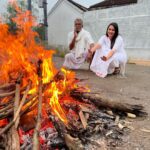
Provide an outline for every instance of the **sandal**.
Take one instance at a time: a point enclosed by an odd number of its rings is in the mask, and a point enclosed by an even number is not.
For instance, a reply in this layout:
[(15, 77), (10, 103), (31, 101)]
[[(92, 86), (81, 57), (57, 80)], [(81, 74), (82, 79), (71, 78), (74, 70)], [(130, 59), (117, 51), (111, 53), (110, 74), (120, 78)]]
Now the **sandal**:
[(120, 73), (120, 67), (115, 67), (115, 69), (113, 73), (115, 75)]

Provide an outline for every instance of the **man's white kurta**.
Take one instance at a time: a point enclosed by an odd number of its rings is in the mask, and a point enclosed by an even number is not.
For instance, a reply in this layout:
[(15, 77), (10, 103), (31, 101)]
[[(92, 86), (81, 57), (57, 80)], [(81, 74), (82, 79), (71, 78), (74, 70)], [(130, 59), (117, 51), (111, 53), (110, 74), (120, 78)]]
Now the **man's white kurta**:
[[(75, 43), (75, 47), (71, 50), (69, 51), (71, 52), (65, 55), (65, 60), (63, 66), (64, 66), (70, 69), (79, 69), (80, 67), (84, 62), (87, 56), (88, 49), (90, 48), (90, 44), (94, 43), (94, 42), (89, 32), (83, 29), (82, 29), (77, 36)], [(68, 46), (71, 43), (74, 36), (74, 31), (68, 34)]]
[(124, 49), (124, 43), (122, 37), (119, 35), (116, 39), (115, 43), (113, 47), (114, 50), (115, 48), (115, 52), (112, 57), (107, 60), (108, 61), (104, 61), (100, 58), (103, 56), (107, 56), (109, 52), (111, 49), (111, 42), (109, 38), (105, 35), (103, 36), (102, 36), (98, 42), (101, 46), (101, 48), (96, 50), (94, 57), (91, 64), (90, 69), (98, 75), (98, 76), (103, 77), (107, 76), (107, 74), (110, 74), (114, 72), (115, 67), (120, 67), (118, 66), (127, 62), (127, 57), (126, 53)]

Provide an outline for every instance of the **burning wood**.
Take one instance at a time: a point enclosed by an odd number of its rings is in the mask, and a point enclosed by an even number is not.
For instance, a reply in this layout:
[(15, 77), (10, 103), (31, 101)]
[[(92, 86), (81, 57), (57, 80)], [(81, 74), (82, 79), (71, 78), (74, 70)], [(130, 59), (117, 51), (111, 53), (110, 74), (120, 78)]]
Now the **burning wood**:
[(9, 129), (16, 121), (16, 120), (18, 117), (20, 113), (21, 109), (24, 104), (28, 93), (30, 88), (30, 84), (29, 84), (24, 94), (20, 104), (17, 110), (15, 116), (14, 114), (14, 118), (8, 125), (4, 126), (6, 127), (4, 128), (0, 131), (0, 135), (1, 135)]
[[(22, 12), (17, 6), (16, 8), (18, 15), (13, 19), (18, 27), (18, 30), (16, 36), (10, 33), (6, 24), (0, 22), (0, 51), (1, 49), (0, 58), (0, 84), (3, 86), (0, 86), (0, 141), (5, 141), (6, 142), (0, 143), (0, 149), (1, 147), (8, 149), (54, 149), (52, 148), (59, 149), (67, 147), (70, 149), (97, 149), (100, 147), (105, 150), (109, 144), (117, 145), (121, 141), (123, 134), (123, 128), (117, 127), (123, 123), (120, 123), (122, 120), (120, 113), (127, 114), (133, 117), (131, 114), (140, 115), (146, 114), (141, 106), (137, 105), (122, 104), (101, 97), (101, 95), (97, 95), (90, 93), (88, 88), (79, 86), (80, 80), (75, 78), (75, 73), (62, 68), (59, 72), (53, 65), (52, 62), (52, 56), (54, 52), (46, 50), (40, 45), (36, 43), (35, 39), (38, 35), (31, 29), (35, 24), (34, 19), (29, 12)], [(111, 115), (106, 113), (108, 107), (112, 111)], [(21, 73), (21, 77), (19, 81), (17, 80)], [(115, 121), (115, 120), (119, 114), (119, 119)]]
[[(15, 94), (14, 109), (14, 118), (12, 122), (14, 122), (14, 126), (11, 122), (10, 124), (12, 124), (12, 127), (10, 128), (8, 133), (6, 137), (7, 141), (7, 142), (5, 140), (6, 145), (6, 149), (10, 149), (11, 148), (13, 150), (18, 150), (20, 149), (20, 145), (19, 136), (17, 130), (17, 129), (19, 122), (19, 114), (17, 118), (15, 117), (16, 115), (17, 109), (19, 105), (20, 97), (20, 84), (21, 80), (20, 82), (21, 79), (19, 78), (16, 83), (16, 90)], [(2, 131), (4, 131), (9, 127), (11, 126), (8, 124), (10, 126), (6, 126), (5, 130)], [(9, 144), (7, 144), (8, 141)]]
[[(115, 117), (115, 113), (112, 114), (114, 115), (108, 115), (104, 112), (100, 112), (98, 108), (97, 107), (102, 103), (101, 100), (99, 105), (98, 104), (98, 98), (94, 98), (94, 96), (90, 97), (91, 98), (87, 97), (91, 94), (86, 93), (82, 93), (81, 88), (75, 87), (77, 88), (68, 90), (64, 90), (64, 93), (59, 97), (61, 102), (63, 100), (62, 106), (66, 106), (64, 108), (69, 110), (72, 109), (72, 112), (71, 111), (67, 111), (71, 113), (71, 114), (66, 115), (67, 119), (68, 119), (69, 124), (64, 124), (66, 123), (62, 121), (64, 120), (58, 119), (56, 120), (50, 119), (49, 122), (52, 122), (54, 127), (52, 128), (56, 128), (56, 132), (54, 129), (54, 133), (50, 133), (50, 134), (54, 134), (58, 133), (54, 140), (51, 136), (51, 140), (54, 141), (59, 137), (59, 139), (62, 138), (57, 144), (49, 141), (45, 136), (47, 132), (47, 130), (43, 131), (40, 129), (38, 135), (42, 135), (42, 139), (44, 138), (45, 147), (53, 147), (58, 148), (65, 147), (65, 145), (71, 149), (71, 148), (75, 149), (77, 147), (81, 149), (84, 147), (88, 147), (90, 149), (87, 143), (89, 142), (90, 144), (95, 145), (92, 147), (106, 147), (106, 145), (104, 146), (100, 141), (99, 143), (97, 137), (95, 140), (95, 136), (102, 134), (106, 136), (103, 136), (109, 138), (115, 137), (114, 141), (116, 141), (116, 137), (119, 140), (122, 133), (123, 128), (120, 128), (119, 124), (121, 124), (119, 119), (116, 124), (115, 118), (119, 115)], [(26, 92), (25, 96), (20, 96), (24, 98), (22, 98), (19, 108), (14, 118), (17, 118), (17, 114), (21, 114), (19, 112), (21, 107), (27, 105), (32, 99), (36, 94), (29, 97), (28, 94), (30, 95), (29, 92)], [(28, 134), (25, 134), (24, 136), (26, 140), (21, 144), (21, 147), (33, 146), (32, 141), (33, 143), (38, 140), (36, 139), (32, 138), (27, 142), (26, 139)], [(4, 133), (15, 123), (16, 119), (14, 119), (2, 130), (0, 131), (1, 135)], [(49, 116), (55, 116), (60, 117), (53, 113), (52, 108), (46, 108), (48, 107), (45, 108), (51, 112), (47, 114), (49, 119)], [(72, 119), (69, 119), (68, 116), (71, 115), (71, 118), (76, 116), (72, 113), (73, 111), (77, 115), (80, 114), (78, 118), (72, 122)], [(61, 82), (61, 80), (66, 78), (65, 76), (59, 80), (57, 78), (57, 83)], [(48, 86), (46, 86), (47, 88), (43, 88), (43, 94), (47, 89), (49, 87), (52, 83)], [(32, 108), (29, 112), (33, 112), (32, 102), (28, 106), (32, 107)], [(127, 112), (127, 109), (123, 109), (121, 110), (119, 106), (119, 110), (123, 112)], [(44, 106), (45, 104), (44, 103), (47, 102), (43, 96), (43, 104)], [(71, 94), (72, 98), (68, 98), (68, 93)], [(25, 100), (28, 95), (28, 102), (25, 103)], [(117, 109), (116, 105), (115, 107), (109, 107), (113, 109), (111, 110)], [(42, 122), (45, 120), (43, 114), (42, 116)], [(105, 107), (108, 106), (106, 104), (101, 106)], [(40, 139), (40, 141), (40, 146), (42, 150), (41, 141)], [(10, 134), (9, 130), (6, 134)], [(74, 143), (74, 145), (72, 144), (67, 144), (70, 143)], [(46, 96), (45, 94), (46, 98), (48, 98), (47, 94)], [(73, 97), (79, 97), (75, 99)], [(108, 101), (107, 99), (107, 104), (109, 104)], [(72, 91), (77, 91), (73, 93)], [(62, 125), (57, 125), (60, 123)], [(67, 97), (66, 96), (66, 91), (67, 93)], [(66, 98), (69, 100), (65, 100)], [(26, 142), (29, 144), (25, 144)], [(52, 81), (55, 82), (55, 80)], [(92, 92), (91, 95), (93, 95)], [(118, 102), (117, 105), (119, 105)], [(86, 115), (83, 114), (86, 113)], [(75, 82), (77, 81), (72, 81)]]
[(38, 95), (38, 101), (39, 99), (38, 104), (38, 108), (37, 121), (33, 136), (33, 150), (35, 150), (39, 149), (39, 138), (38, 140), (39, 131), (41, 127), (42, 112), (42, 64), (41, 66), (42, 62), (43, 61), (39, 60), (38, 65), (38, 74), (39, 80)]

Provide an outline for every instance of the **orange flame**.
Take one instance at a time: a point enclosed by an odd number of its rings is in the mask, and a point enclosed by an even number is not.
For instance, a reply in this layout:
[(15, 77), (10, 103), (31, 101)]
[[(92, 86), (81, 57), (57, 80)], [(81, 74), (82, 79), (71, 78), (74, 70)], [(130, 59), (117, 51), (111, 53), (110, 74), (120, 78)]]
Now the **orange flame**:
[(52, 97), (50, 99), (50, 106), (51, 106), (53, 110), (56, 114), (61, 120), (62, 121), (66, 124), (68, 123), (68, 121), (66, 117), (65, 113), (62, 108), (60, 104), (58, 98), (59, 98), (58, 94), (59, 96), (59, 92), (58, 88), (57, 88), (55, 83), (53, 82), (51, 87)]
[[(0, 57), (0, 83), (2, 84), (10, 82), (12, 82), (12, 78), (15, 81), (20, 74), (21, 72), (23, 75), (23, 87), (27, 85), (29, 80), (33, 81), (32, 82), (32, 88), (29, 93), (32, 94), (36, 92), (37, 92), (38, 82), (37, 67), (37, 63), (40, 58), (43, 62), (42, 68), (43, 68), (42, 72), (43, 82), (44, 84), (50, 82), (53, 78), (57, 71), (54, 67), (52, 61), (52, 56), (55, 52), (51, 50), (46, 50), (34, 40), (37, 36), (38, 38), (38, 34), (32, 30), (32, 27), (36, 25), (35, 19), (31, 14), (29, 11), (22, 12), (20, 8), (16, 5), (16, 1), (11, 1), (17, 12), (17, 13), (16, 17), (11, 19), (16, 23), (18, 29), (15, 35), (9, 32), (9, 26), (4, 23), (0, 22), (0, 52), (1, 50)], [(52, 84), (52, 88), (53, 90), (51, 94), (51, 101), (50, 103), (52, 108), (56, 115), (60, 118), (66, 123), (66, 119), (65, 114), (62, 109), (58, 101), (58, 91), (54, 85), (55, 84)]]
[[(65, 112), (59, 102), (59, 97), (63, 95), (69, 95), (69, 93), (72, 89), (77, 88), (75, 77), (75, 73), (66, 70), (62, 68), (61, 71), (64, 74), (63, 79), (59, 80), (59, 82), (54, 82), (56, 81), (51, 82), (54, 78), (54, 77), (57, 72), (52, 62), (52, 56), (55, 52), (52, 50), (44, 50), (46, 49), (34, 40), (39, 36), (32, 28), (37, 25), (34, 18), (29, 11), (22, 12), (22, 10), (14, 3), (15, 8), (17, 12), (16, 17), (11, 19), (17, 24), (17, 30), (16, 34), (12, 34), (9, 30), (8, 26), (0, 20), (0, 84), (8, 83), (13, 82), (17, 79), (20, 74), (23, 74), (22, 88), (23, 87), (27, 86), (29, 80), (33, 81), (32, 82), (32, 88), (29, 93), (30, 94), (37, 93), (38, 84), (37, 65), (38, 59), (42, 60), (42, 76), (43, 84), (47, 84), (50, 83), (49, 87), (45, 90), (43, 95), (43, 99), (48, 98), (49, 102), (48, 102), (52, 110), (60, 119), (62, 121), (66, 124), (68, 123), (67, 117)], [(27, 105), (31, 104), (29, 102)]]

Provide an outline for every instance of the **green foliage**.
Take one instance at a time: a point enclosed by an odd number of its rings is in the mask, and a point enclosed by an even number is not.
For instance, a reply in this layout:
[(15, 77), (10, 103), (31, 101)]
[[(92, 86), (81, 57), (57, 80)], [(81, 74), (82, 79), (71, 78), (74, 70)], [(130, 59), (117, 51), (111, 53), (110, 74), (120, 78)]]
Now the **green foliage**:
[[(11, 19), (14, 18), (16, 16), (17, 12), (14, 5), (11, 3), (10, 2), (7, 6), (7, 14), (5, 15), (6, 19), (6, 23), (7, 23), (9, 27), (9, 31), (14, 34), (15, 34), (17, 30), (17, 26), (16, 23)], [(26, 10), (26, 6), (27, 8), (25, 1), (24, 0), (20, 0), (19, 2), (18, 0), (18, 5), (22, 10), (22, 11)]]
[[(16, 17), (17, 13), (16, 8), (15, 10), (15, 5), (13, 3), (9, 3), (7, 6), (7, 13), (5, 14), (6, 24), (8, 25), (9, 29), (9, 30), (12, 34), (16, 34), (16, 33), (18, 29), (16, 24), (13, 20), (12, 18)], [(35, 38), (35, 39), (38, 43), (40, 40), (44, 40), (45, 27), (41, 24), (35, 27), (33, 27), (33, 30), (37, 32), (39, 35), (40, 36)], [(18, 0), (17, 3), (18, 6), (23, 12), (27, 10), (27, 1), (23, 0)], [(35, 14), (39, 13), (38, 12), (38, 8), (37, 10), (34, 5), (38, 4), (37, 3), (37, 0), (32, 0), (32, 15)]]
[(45, 32), (45, 27), (41, 24), (35, 27), (33, 27), (33, 30), (37, 32), (39, 35), (40, 40), (44, 40)]
[[(16, 8), (15, 10), (15, 5), (13, 3), (9, 3), (7, 6), (7, 14), (6, 12), (5, 17), (6, 23), (7, 23), (9, 27), (9, 31), (14, 34), (15, 34), (17, 30), (17, 26), (15, 22), (13, 22), (12, 18), (16, 17), (17, 13)], [(17, 4), (19, 7), (23, 12), (27, 10), (27, 4), (28, 6), (27, 1), (27, 0), (26, 1), (24, 0), (17, 0)], [(31, 14), (35, 14), (33, 13), (37, 14), (38, 12), (39, 11), (35, 8), (34, 7), (35, 4), (36, 6), (37, 0), (32, 0), (32, 4), (33, 8), (32, 6), (32, 11), (36, 11)], [(35, 31), (37, 30), (41, 37), (43, 38), (42, 32), (44, 32), (41, 30), (44, 30), (40, 27), (36, 27), (37, 29)]]
[(9, 27), (9, 31), (13, 33), (13, 34), (16, 33), (17, 29), (17, 27), (16, 23), (13, 22), (12, 17), (13, 19), (16, 15), (16, 11), (13, 6), (9, 4), (7, 7), (7, 11), (8, 13), (6, 17), (6, 23), (7, 23)]

